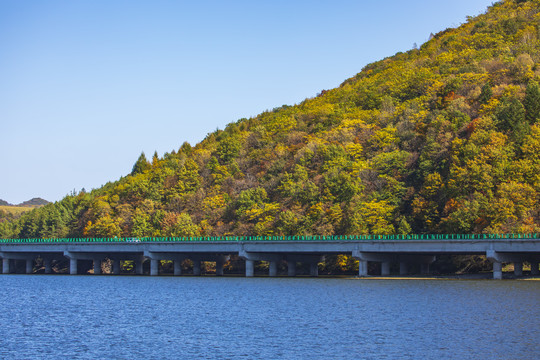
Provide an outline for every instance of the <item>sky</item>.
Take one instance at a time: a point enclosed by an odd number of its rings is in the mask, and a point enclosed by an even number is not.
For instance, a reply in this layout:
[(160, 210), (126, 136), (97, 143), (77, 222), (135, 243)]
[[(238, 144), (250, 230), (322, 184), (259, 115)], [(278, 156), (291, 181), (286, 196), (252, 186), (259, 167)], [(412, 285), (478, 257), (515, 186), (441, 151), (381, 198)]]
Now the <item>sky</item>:
[(326, 89), (337, 87), (346, 79), (357, 74), (365, 65), (427, 41), (430, 34), (465, 23), (466, 17), (483, 13), (494, 0), (410, 1), (318, 0), (230, 1), (134, 0), (1, 0), (0, 5), (0, 199), (16, 204), (37, 197), (56, 202), (73, 191), (90, 190), (129, 174), (142, 151), (150, 158), (156, 150), (159, 155), (178, 149), (185, 140), (194, 145), (211, 132), (241, 118), (248, 118), (278, 106), (296, 104)]

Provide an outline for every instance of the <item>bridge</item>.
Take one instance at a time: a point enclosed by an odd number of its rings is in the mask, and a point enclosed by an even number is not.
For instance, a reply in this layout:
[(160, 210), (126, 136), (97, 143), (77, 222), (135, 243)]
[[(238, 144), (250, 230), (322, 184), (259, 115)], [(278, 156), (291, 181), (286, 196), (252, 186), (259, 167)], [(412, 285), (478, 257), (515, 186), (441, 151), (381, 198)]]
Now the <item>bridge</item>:
[(493, 263), (493, 279), (502, 279), (502, 263), (513, 263), (515, 276), (523, 276), (523, 262), (531, 263), (531, 275), (539, 275), (540, 249), (540, 234), (444, 234), (428, 235), (414, 235), (291, 236), (259, 236), (251, 237), (233, 236), (211, 237), (109, 238), (20, 239), (0, 239), (0, 255), (3, 275), (12, 272), (17, 261), (26, 261), (26, 273), (32, 273), (35, 259), (42, 258), (46, 274), (52, 273), (52, 260), (69, 259), (70, 274), (77, 274), (78, 260), (92, 261), (94, 274), (101, 274), (102, 260), (109, 259), (113, 261), (113, 274), (120, 274), (122, 261), (134, 261), (136, 274), (143, 275), (143, 261), (150, 260), (150, 276), (159, 275), (159, 262), (163, 260), (173, 261), (174, 275), (181, 275), (181, 264), (186, 258), (193, 261), (193, 275), (201, 275), (201, 261), (216, 262), (216, 275), (223, 275), (224, 264), (235, 254), (245, 261), (245, 276), (254, 277), (254, 264), (258, 261), (269, 262), (269, 276), (278, 276), (278, 262), (286, 260), (288, 276), (295, 276), (297, 263), (310, 263), (310, 276), (318, 276), (318, 263), (324, 260), (325, 255), (343, 254), (352, 256), (359, 260), (359, 277), (368, 276), (368, 262), (379, 262), (382, 276), (390, 275), (391, 263), (399, 264), (399, 275), (407, 275), (411, 264), (419, 264), (422, 274), (428, 274), (430, 265), (440, 255), (484, 255)]

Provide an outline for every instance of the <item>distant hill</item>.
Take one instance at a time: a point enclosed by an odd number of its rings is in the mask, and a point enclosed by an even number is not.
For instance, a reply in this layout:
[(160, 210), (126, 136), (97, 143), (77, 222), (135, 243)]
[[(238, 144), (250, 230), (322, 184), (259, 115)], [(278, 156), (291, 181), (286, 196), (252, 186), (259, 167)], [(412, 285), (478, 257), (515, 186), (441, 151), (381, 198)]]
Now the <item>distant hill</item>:
[(50, 202), (41, 198), (33, 198), (29, 200), (21, 203), (16, 206), (20, 206), (24, 207), (28, 206), (43, 206), (48, 204)]
[(17, 205), (13, 205), (4, 200), (0, 200), (0, 223), (8, 219), (14, 220), (18, 219), (21, 215), (25, 213), (41, 207), (49, 203), (48, 201), (41, 198), (33, 198), (29, 200), (21, 203)]
[(33, 198), (29, 200), (16, 205), (11, 204), (8, 202), (4, 200), (0, 199), (0, 206), (6, 206), (27, 207), (38, 207), (46, 205), (50, 203), (50, 202), (44, 199), (40, 198)]

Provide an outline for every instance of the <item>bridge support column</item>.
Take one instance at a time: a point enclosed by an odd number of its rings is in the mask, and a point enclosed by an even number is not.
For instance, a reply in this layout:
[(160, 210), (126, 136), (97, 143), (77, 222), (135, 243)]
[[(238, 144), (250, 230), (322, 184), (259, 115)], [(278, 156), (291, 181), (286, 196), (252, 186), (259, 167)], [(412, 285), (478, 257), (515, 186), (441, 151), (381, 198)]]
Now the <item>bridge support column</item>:
[(254, 261), (252, 260), (245, 260), (245, 276), (248, 277), (254, 277)]
[(318, 277), (318, 263), (311, 263), (310, 266), (310, 276), (313, 277)]
[(153, 276), (157, 276), (159, 273), (159, 260), (155, 259), (151, 259), (150, 262), (151, 262), (150, 275)]
[(33, 270), (33, 259), (26, 259), (26, 274), (32, 274)]
[(361, 277), (368, 276), (368, 261), (373, 261), (381, 263), (381, 275), (385, 276), (389, 275), (391, 262), (397, 260), (396, 255), (391, 253), (372, 253), (364, 252), (357, 250), (353, 250), (352, 255), (354, 258), (359, 260), (359, 276)]
[(52, 272), (52, 260), (49, 258), (44, 258), (43, 261), (44, 266), (45, 270), (45, 274), (51, 274)]
[(121, 266), (120, 259), (114, 259), (113, 262), (113, 274), (115, 275), (119, 275), (120, 273)]
[(537, 261), (532, 261), (530, 262), (531, 268), (531, 275), (538, 275), (540, 274), (539, 267), (539, 262)]
[(202, 275), (201, 274), (201, 261), (199, 260), (193, 260), (193, 275), (198, 276)]
[(173, 261), (174, 271), (174, 275), (177, 276), (181, 275), (182, 273), (181, 262), (182, 261), (176, 260)]
[(98, 275), (102, 274), (101, 263), (101, 259), (95, 258), (97, 259), (93, 259), (93, 267), (94, 275)]
[(502, 263), (497, 261), (494, 261), (493, 264), (493, 279), (498, 279), (498, 280), (502, 279)]
[(359, 260), (359, 271), (358, 275), (361, 277), (364, 277), (368, 275), (368, 261), (363, 260)]
[[(248, 261), (254, 262), (255, 261), (265, 261), (269, 262), (269, 276), (277, 276), (277, 262), (283, 260), (283, 254), (271, 253), (263, 253), (247, 252), (243, 249), (239, 251), (239, 255), (242, 259), (246, 260), (246, 276), (248, 276), (248, 268), (252, 265), (248, 265)], [(254, 270), (252, 273), (254, 274)]]
[[(514, 263), (514, 272), (515, 276), (522, 276), (523, 272), (523, 261), (528, 260), (530, 257), (525, 254), (513, 253), (503, 253), (497, 252), (493, 250), (489, 250), (486, 252), (486, 256), (493, 264), (493, 275), (494, 279), (502, 279), (502, 263), (505, 262), (507, 263), (512, 262)], [(535, 261), (535, 258), (531, 259)]]
[(2, 261), (2, 267), (3, 265), (2, 272), (4, 274), (9, 274), (10, 272), (10, 259), (6, 258), (3, 258)]
[(139, 260), (135, 260), (135, 273), (138, 275), (143, 275), (143, 265), (144, 259), (137, 259)]
[(523, 276), (523, 263), (521, 262), (514, 262), (514, 275), (517, 276)]
[(272, 277), (276, 277), (277, 275), (277, 261), (270, 261), (269, 264), (269, 276)]
[(224, 259), (219, 257), (220, 258), (216, 259), (216, 276), (223, 276), (224, 272), (224, 263), (225, 263)]
[(70, 274), (73, 275), (77, 275), (77, 268), (78, 262), (76, 258), (70, 258)]
[(289, 260), (287, 261), (288, 271), (288, 275), (289, 277), (293, 277), (296, 276), (296, 261)]
[(384, 276), (389, 276), (390, 274), (390, 267), (391, 263), (389, 262), (382, 262), (381, 265), (381, 275)]
[(405, 262), (400, 262), (400, 269), (399, 271), (402, 276), (408, 275), (408, 264)]

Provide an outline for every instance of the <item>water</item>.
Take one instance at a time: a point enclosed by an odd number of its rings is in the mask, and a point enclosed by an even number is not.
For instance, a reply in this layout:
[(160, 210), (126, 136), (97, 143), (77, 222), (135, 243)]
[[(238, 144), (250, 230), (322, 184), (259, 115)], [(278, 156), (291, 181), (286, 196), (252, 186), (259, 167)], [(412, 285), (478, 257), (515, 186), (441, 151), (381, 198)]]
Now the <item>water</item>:
[(0, 277), (0, 358), (19, 359), (49, 358), (108, 359), (142, 358), (147, 359), (403, 359), (470, 359), (537, 358), (540, 353), (540, 281), (393, 280), (180, 277), (168, 277), (7, 275)]

